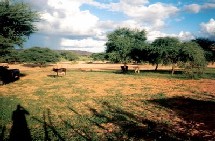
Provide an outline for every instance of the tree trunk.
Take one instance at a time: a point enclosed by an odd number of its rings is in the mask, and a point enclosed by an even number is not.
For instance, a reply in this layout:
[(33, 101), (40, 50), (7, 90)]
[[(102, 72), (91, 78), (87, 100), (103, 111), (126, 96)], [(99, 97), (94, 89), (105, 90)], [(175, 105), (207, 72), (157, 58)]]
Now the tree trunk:
[(157, 71), (158, 67), (158, 62), (156, 65), (155, 71)]
[(171, 74), (173, 75), (175, 71), (175, 64), (172, 64), (172, 70)]

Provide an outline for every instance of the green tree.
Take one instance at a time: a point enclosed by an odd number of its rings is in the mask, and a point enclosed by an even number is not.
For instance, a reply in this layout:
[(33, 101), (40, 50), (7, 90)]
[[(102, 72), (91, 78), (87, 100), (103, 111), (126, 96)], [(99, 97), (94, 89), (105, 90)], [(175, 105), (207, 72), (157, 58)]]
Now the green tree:
[(150, 58), (151, 46), (149, 43), (145, 43), (140, 46), (138, 46), (138, 45), (133, 48), (132, 49), (130, 53), (131, 59), (138, 63), (142, 62), (146, 62), (149, 61)]
[(20, 62), (20, 56), (19, 55), (20, 51), (15, 49), (11, 49), (8, 53), (3, 56), (5, 57), (0, 58), (1, 59), (0, 62), (13, 63)]
[(198, 38), (194, 40), (192, 40), (199, 44), (199, 46), (201, 46), (205, 52), (205, 56), (207, 61), (210, 62), (214, 63), (215, 61), (215, 40), (211, 40), (206, 38)]
[(152, 44), (152, 46), (150, 56), (150, 63), (155, 64), (156, 64), (156, 71), (159, 63), (166, 65), (169, 64), (172, 64), (172, 74), (173, 74), (175, 70), (175, 66), (179, 60), (179, 58), (180, 42), (177, 38), (173, 37), (163, 37), (156, 39)]
[(182, 65), (183, 68), (185, 68), (185, 71), (188, 76), (193, 78), (194, 76), (195, 78), (195, 74), (200, 75), (203, 73), (204, 69), (206, 66), (206, 62), (204, 50), (195, 42), (191, 41), (189, 42), (185, 42), (181, 44), (180, 55), (180, 61), (183, 62)]
[(146, 32), (143, 30), (132, 30), (128, 28), (119, 28), (114, 31), (108, 34), (107, 36), (108, 40), (106, 44), (106, 53), (108, 53), (108, 59), (115, 62), (119, 62), (126, 63), (131, 60), (131, 56), (130, 55), (132, 48), (139, 46), (141, 46), (146, 40)]
[(27, 40), (29, 36), (37, 30), (34, 23), (35, 22), (39, 21), (39, 14), (36, 12), (31, 10), (30, 6), (24, 3), (17, 3), (12, 1), (10, 2), (7, 0), (3, 1), (0, 1), (0, 57), (4, 56), (5, 55), (10, 52), (11, 48), (12, 49), (16, 46), (22, 47), (24, 42)]
[(59, 53), (61, 54), (60, 55), (65, 59), (70, 61), (74, 61), (79, 59), (78, 55), (70, 51), (63, 51)]
[(37, 64), (41, 66), (42, 66), (48, 63), (53, 63), (59, 61), (60, 56), (57, 52), (53, 51), (48, 48), (34, 47), (33, 48), (27, 49), (20, 52), (20, 58), (22, 62), (32, 63)]
[(107, 54), (105, 53), (94, 53), (89, 57), (92, 57), (94, 61), (105, 61), (107, 58)]

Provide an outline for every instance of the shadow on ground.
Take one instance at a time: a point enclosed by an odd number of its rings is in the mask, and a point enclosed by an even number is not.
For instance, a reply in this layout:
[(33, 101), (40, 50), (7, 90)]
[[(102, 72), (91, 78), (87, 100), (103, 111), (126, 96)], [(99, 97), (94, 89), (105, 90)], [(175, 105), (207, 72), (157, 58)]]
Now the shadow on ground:
[(28, 64), (23, 64), (22, 66), (31, 68), (40, 67), (47, 67), (52, 66), (54, 65), (48, 64), (41, 64), (43, 65), (39, 64), (35, 64), (27, 63)]
[[(104, 135), (99, 137), (100, 140), (153, 140), (157, 140), (161, 141), (174, 140), (178, 141), (181, 140), (192, 140), (190, 136), (189, 136), (184, 133), (178, 133), (172, 130), (172, 128), (170, 125), (151, 120), (144, 117), (139, 116), (123, 110), (119, 108), (113, 106), (106, 102), (103, 102), (102, 105), (105, 110), (105, 112), (99, 111), (87, 105), (85, 106), (87, 106), (89, 110), (93, 115), (91, 118), (86, 118), (86, 120), (92, 124), (91, 127), (95, 126), (101, 130)], [(89, 133), (85, 133), (84, 134), (83, 129), (78, 129), (78, 133), (81, 135), (85, 135), (85, 139), (90, 140), (92, 139), (90, 134)], [(70, 110), (81, 117), (82, 115), (76, 111), (72, 108), (69, 107)], [(72, 125), (67, 122), (67, 126)], [(70, 126), (73, 127), (74, 129), (74, 126)]]
[(194, 99), (183, 97), (172, 97), (174, 98), (160, 99), (150, 100), (149, 102), (153, 103), (153, 104), (167, 108), (174, 111), (177, 116), (182, 119), (183, 119), (184, 122), (180, 123), (180, 127), (185, 129), (186, 131), (190, 136), (192, 138), (200, 140), (215, 140), (215, 102), (213, 101), (207, 101)]
[[(37, 138), (37, 134), (33, 134), (32, 139), (38, 139), (47, 141), (56, 140), (62, 141), (67, 140), (81, 140), (85, 141), (98, 140), (102, 140), (106, 141), (111, 140), (115, 141), (118, 140), (133, 140), (138, 141), (142, 140), (171, 141), (178, 141), (215, 140), (215, 131), (214, 129), (215, 125), (214, 121), (215, 117), (215, 102), (194, 99), (183, 97), (175, 97), (171, 98), (167, 98), (150, 100), (147, 101), (156, 107), (160, 107), (164, 110), (170, 110), (174, 112), (174, 115), (181, 119), (175, 123), (166, 123), (160, 120), (150, 119), (145, 116), (141, 116), (130, 112), (105, 101), (96, 101), (101, 107), (99, 110), (89, 105), (84, 105), (87, 109), (87, 113), (84, 113), (73, 107), (66, 107), (72, 113), (68, 113), (69, 117), (53, 117), (50, 110), (48, 109), (43, 112), (42, 117), (32, 117), (33, 120), (42, 127), (41, 130), (36, 132), (41, 134), (39, 138)], [(26, 136), (21, 133), (21, 131), (29, 136), (30, 134), (25, 117), (29, 113), (25, 110), (18, 106), (16, 110), (13, 113), (13, 124), (9, 138), (17, 136), (20, 138)], [(5, 127), (2, 127), (0, 139), (4, 138)], [(178, 130), (179, 128), (184, 130)], [(20, 122), (22, 117), (22, 122)], [(15, 113), (16, 119), (14, 116)]]
[(9, 141), (30, 141), (32, 140), (30, 130), (28, 127), (28, 125), (26, 119), (26, 115), (29, 115), (30, 114), (25, 108), (20, 105), (17, 105), (17, 109), (13, 111), (12, 116), (12, 125), (9, 138)]
[(44, 136), (44, 141), (53, 141), (51, 140), (65, 141), (64, 137), (61, 135), (57, 129), (57, 128), (54, 124), (51, 117), (51, 112), (48, 108), (47, 110), (43, 112), (43, 119), (40, 119), (36, 117), (32, 117), (32, 119), (39, 123), (43, 125), (42, 128), (43, 126)]

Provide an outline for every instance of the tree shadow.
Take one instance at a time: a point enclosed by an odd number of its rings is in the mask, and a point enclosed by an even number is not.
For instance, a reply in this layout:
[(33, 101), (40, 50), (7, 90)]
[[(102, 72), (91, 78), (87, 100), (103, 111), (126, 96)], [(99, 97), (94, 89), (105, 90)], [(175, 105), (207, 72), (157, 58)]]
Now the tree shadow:
[[(166, 70), (159, 69), (157, 70), (143, 70), (143, 72), (152, 73), (165, 74), (171, 74), (171, 70), (172, 72), (171, 68), (170, 70), (166, 69)], [(183, 70), (176, 70), (175, 69), (174, 74), (183, 74)]]
[(1, 129), (0, 137), (0, 141), (3, 141), (5, 137), (6, 126), (2, 126)]
[(193, 137), (198, 138), (202, 140), (215, 140), (215, 102), (213, 101), (209, 101), (199, 100), (183, 97), (175, 97), (171, 98), (165, 99), (160, 99), (150, 100), (151, 103), (167, 108), (172, 110), (185, 122), (181, 123), (181, 127), (185, 128), (189, 135), (193, 133), (189, 133), (193, 131), (198, 131), (197, 133), (193, 135)]
[(41, 64), (43, 65), (39, 64), (25, 63), (27, 64), (22, 64), (22, 66), (31, 68), (42, 67), (46, 67), (53, 66), (55, 65), (49, 64)]
[[(140, 72), (140, 74), (148, 73), (157, 74), (167, 74), (171, 75), (171, 70), (165, 69), (167, 70), (160, 70), (162, 69), (154, 70), (147, 70), (141, 69)], [(135, 70), (130, 69), (126, 72), (124, 72), (119, 70), (114, 72), (114, 73), (119, 74), (132, 74), (130, 75), (135, 74), (137, 74), (133, 71)], [(175, 70), (174, 74), (177, 75), (179, 75), (184, 74), (183, 70)]]
[[(87, 105), (86, 106), (93, 115), (94, 118), (90, 117), (92, 118), (84, 117), (87, 121), (91, 123), (91, 126), (95, 126), (99, 127), (99, 131), (100, 129), (104, 135), (99, 137), (100, 140), (151, 140), (166, 141), (171, 140), (176, 141), (181, 140), (187, 140), (191, 138), (185, 134), (178, 133), (172, 130), (172, 126), (171, 126), (167, 124), (151, 120), (134, 114), (126, 111), (120, 108), (113, 106), (106, 102), (103, 102), (102, 105), (104, 111), (99, 111), (94, 108)], [(91, 133), (89, 132), (84, 132), (84, 130), (75, 128), (72, 124), (66, 121), (63, 121), (68, 128), (68, 126), (72, 129), (80, 136), (84, 138), (86, 140), (92, 140)], [(70, 110), (82, 118), (83, 118), (82, 115), (72, 108), (68, 107)]]
[(34, 120), (42, 124), (43, 124), (44, 132), (44, 141), (49, 141), (53, 140), (51, 136), (52, 133), (57, 139), (57, 140), (61, 141), (65, 141), (65, 140), (60, 134), (57, 130), (52, 121), (51, 114), (50, 110), (48, 108), (46, 113), (44, 110), (43, 115), (43, 120), (40, 119), (35, 117), (32, 117)]
[[(65, 125), (66, 126), (71, 128), (77, 135), (81, 137), (85, 140), (89, 141), (93, 140), (93, 138), (92, 133), (84, 131), (86, 130), (79, 128), (76, 127), (75, 129), (75, 126), (68, 122), (63, 120), (63, 121)], [(98, 123), (97, 123), (89, 118), (85, 117), (79, 113), (74, 109), (70, 107), (67, 108), (70, 110), (81, 118), (83, 118), (88, 121), (92, 123), (100, 128), (104, 129), (104, 127), (103, 127)]]
[(46, 75), (49, 77), (54, 78), (61, 77), (63, 76), (53, 75)]
[[(114, 133), (112, 134), (116, 135), (115, 140), (121, 139), (122, 140), (131, 140), (129, 139), (136, 140), (156, 140), (163, 141), (172, 140), (176, 141), (181, 140), (185, 140), (189, 138), (184, 134), (180, 134), (173, 131), (171, 126), (167, 124), (156, 121), (151, 120), (141, 116), (135, 115), (120, 108), (116, 107), (113, 106), (106, 102), (102, 103), (105, 109), (107, 109), (110, 115), (105, 117), (108, 118), (108, 122), (114, 123), (113, 124), (121, 130), (116, 132), (118, 133)], [(95, 115), (98, 115), (98, 112), (94, 112)]]
[(11, 141), (30, 141), (32, 140), (30, 131), (28, 127), (27, 120), (26, 122), (26, 117), (24, 116), (29, 115), (29, 112), (23, 107), (19, 105), (17, 105), (17, 109), (14, 111), (13, 111), (12, 115), (12, 119), (13, 123), (11, 129), (9, 139)]

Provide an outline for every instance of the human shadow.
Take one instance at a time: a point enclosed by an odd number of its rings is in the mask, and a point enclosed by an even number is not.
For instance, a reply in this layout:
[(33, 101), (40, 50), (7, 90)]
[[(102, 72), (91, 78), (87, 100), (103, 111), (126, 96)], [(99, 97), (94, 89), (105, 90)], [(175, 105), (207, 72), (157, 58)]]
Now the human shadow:
[(10, 141), (30, 141), (32, 140), (30, 131), (28, 127), (28, 125), (26, 119), (26, 115), (29, 115), (29, 113), (25, 108), (20, 105), (17, 105), (17, 109), (13, 111), (12, 116), (12, 121), (13, 121), (10, 133), (9, 140)]
[(180, 123), (181, 127), (185, 128), (188, 133), (192, 131), (190, 130), (201, 131), (192, 136), (194, 137), (201, 140), (215, 140), (215, 102), (213, 101), (206, 101), (183, 97), (173, 97), (174, 98), (148, 100), (152, 103), (169, 109), (170, 109), (174, 111), (177, 115), (179, 117), (184, 121), (186, 122)]

